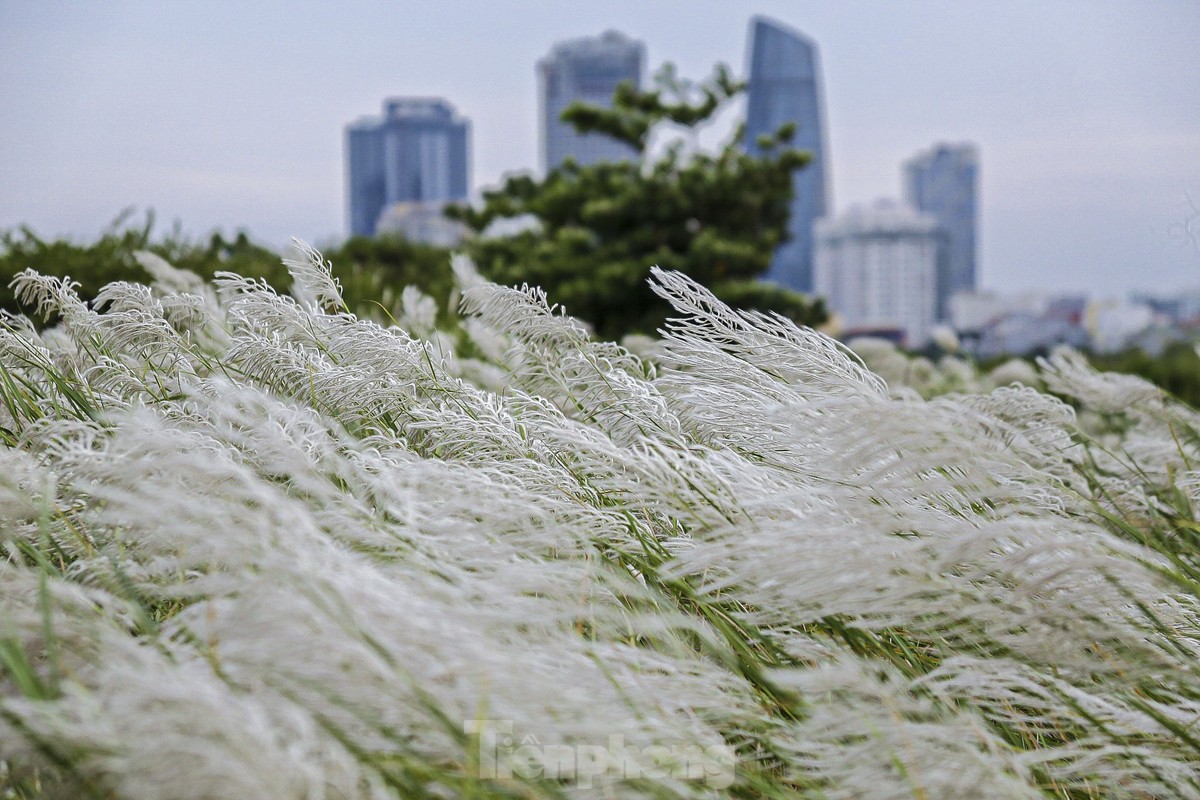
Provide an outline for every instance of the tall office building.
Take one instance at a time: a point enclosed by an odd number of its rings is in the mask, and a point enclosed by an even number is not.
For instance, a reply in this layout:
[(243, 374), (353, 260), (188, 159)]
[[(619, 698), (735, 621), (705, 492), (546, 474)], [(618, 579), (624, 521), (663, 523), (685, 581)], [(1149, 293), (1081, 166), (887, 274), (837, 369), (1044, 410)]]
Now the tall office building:
[(943, 235), (934, 218), (893, 202), (882, 201), (869, 208), (854, 207), (839, 216), (817, 220), (815, 224), (814, 293), (826, 299), (829, 307), (838, 314), (847, 331), (902, 330), (904, 345), (918, 348), (928, 341), (934, 321), (935, 280)]
[(978, 152), (971, 144), (954, 145), (940, 144), (908, 160), (904, 166), (905, 199), (913, 207), (934, 217), (946, 235), (945, 253), (939, 270), (936, 312), (939, 319), (947, 319), (949, 298), (959, 291), (972, 291), (976, 288)]
[(758, 136), (774, 134), (785, 123), (794, 123), (798, 126), (791, 146), (812, 152), (812, 161), (794, 175), (794, 193), (788, 230), (790, 239), (777, 250), (766, 278), (786, 287), (805, 292), (813, 290), (813, 221), (827, 214), (828, 184), (821, 84), (816, 44), (804, 35), (767, 18), (757, 17), (751, 20), (747, 118), (745, 139), (748, 152), (759, 154)]
[(449, 103), (439, 98), (393, 98), (385, 101), (383, 117), (364, 118), (346, 127), (349, 226), (351, 235), (375, 235), (381, 213), (395, 203), (404, 202), (440, 203), (465, 200), (468, 193), (468, 152), (469, 122), (457, 114)]
[(538, 62), (541, 127), (541, 168), (547, 173), (569, 156), (583, 165), (599, 162), (636, 159), (638, 154), (634, 148), (602, 134), (581, 134), (560, 119), (561, 112), (575, 100), (611, 108), (614, 89), (625, 80), (640, 86), (645, 55), (644, 44), (611, 30), (598, 37), (587, 37), (560, 42), (553, 47), (549, 55)]

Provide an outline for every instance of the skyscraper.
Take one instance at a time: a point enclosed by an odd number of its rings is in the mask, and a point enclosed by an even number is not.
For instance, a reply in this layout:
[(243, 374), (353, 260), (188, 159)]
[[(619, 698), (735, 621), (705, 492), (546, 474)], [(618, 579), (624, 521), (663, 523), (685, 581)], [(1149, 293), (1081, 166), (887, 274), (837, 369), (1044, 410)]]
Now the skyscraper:
[(385, 102), (383, 116), (362, 119), (348, 126), (346, 131), (349, 225), (351, 235), (374, 235), (381, 212), (395, 203), (402, 202), (438, 203), (465, 200), (468, 192), (468, 152), (469, 122), (457, 114), (449, 103), (439, 98), (392, 98)]
[(943, 235), (934, 218), (893, 202), (881, 201), (869, 208), (855, 207), (837, 217), (819, 219), (815, 224), (814, 289), (841, 318), (848, 331), (859, 330), (899, 329), (904, 331), (904, 345), (918, 348), (928, 341), (934, 320), (935, 278)]
[(611, 30), (598, 37), (587, 37), (560, 42), (553, 47), (549, 55), (538, 62), (541, 127), (541, 168), (547, 173), (569, 156), (583, 165), (604, 161), (637, 159), (636, 149), (602, 134), (580, 134), (569, 124), (559, 118), (563, 110), (575, 100), (611, 108), (614, 89), (625, 80), (640, 86), (645, 54), (644, 44)]
[(970, 291), (976, 289), (978, 152), (971, 144), (953, 145), (939, 144), (928, 151), (917, 155), (904, 164), (905, 198), (910, 205), (934, 217), (946, 235), (945, 251), (939, 268), (936, 311), (938, 319), (947, 319), (949, 298), (958, 291)]
[(812, 161), (793, 176), (794, 193), (788, 230), (790, 239), (777, 250), (766, 278), (788, 288), (809, 293), (813, 287), (813, 221), (827, 214), (828, 188), (822, 95), (817, 50), (814, 42), (802, 34), (766, 18), (758, 17), (751, 20), (747, 118), (745, 139), (748, 152), (759, 153), (757, 137), (774, 134), (785, 123), (794, 123), (798, 126), (791, 146), (812, 152)]

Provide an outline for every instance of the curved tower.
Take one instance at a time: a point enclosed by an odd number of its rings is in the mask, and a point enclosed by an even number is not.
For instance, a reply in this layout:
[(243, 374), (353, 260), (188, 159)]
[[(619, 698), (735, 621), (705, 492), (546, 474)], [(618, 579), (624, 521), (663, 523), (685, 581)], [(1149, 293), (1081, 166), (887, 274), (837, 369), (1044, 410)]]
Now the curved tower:
[(746, 150), (752, 153), (760, 153), (756, 140), (760, 135), (773, 134), (785, 123), (795, 123), (797, 127), (792, 146), (813, 153), (811, 162), (795, 174), (793, 180), (794, 193), (789, 224), (789, 239), (777, 251), (765, 278), (788, 288), (807, 293), (813, 291), (813, 221), (827, 214), (828, 194), (823, 108), (817, 48), (811, 39), (775, 21), (762, 17), (751, 19), (747, 118), (746, 123)]

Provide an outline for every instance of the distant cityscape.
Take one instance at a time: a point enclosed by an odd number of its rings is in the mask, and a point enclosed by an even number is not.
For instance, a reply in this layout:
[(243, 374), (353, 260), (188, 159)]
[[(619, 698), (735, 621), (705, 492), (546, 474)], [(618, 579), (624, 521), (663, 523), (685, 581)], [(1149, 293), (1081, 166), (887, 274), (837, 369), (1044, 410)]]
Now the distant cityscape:
[[(914, 350), (929, 346), (939, 328), (955, 332), (962, 349), (983, 358), (1045, 350), (1062, 343), (1108, 353), (1136, 345), (1154, 354), (1173, 341), (1194, 338), (1200, 330), (1200, 292), (1168, 297), (1134, 295), (1124, 300), (1093, 300), (1083, 295), (1003, 294), (978, 288), (979, 150), (973, 143), (937, 143), (901, 164), (902, 200), (885, 199), (833, 213), (820, 59), (815, 41), (775, 20), (755, 16), (750, 23), (744, 147), (758, 153), (758, 139), (792, 122), (797, 128), (791, 145), (812, 154), (811, 162), (795, 174), (787, 241), (778, 248), (764, 279), (796, 291), (824, 298), (833, 315), (829, 330), (844, 339), (865, 336), (883, 337)], [(363, 118), (346, 127), (348, 230), (353, 236), (399, 235), (412, 240), (453, 248), (468, 234), (464, 226), (441, 215), (445, 203), (467, 201), (470, 183), (470, 122), (443, 98), (402, 97), (385, 100), (381, 116)], [(611, 29), (599, 36), (563, 40), (536, 64), (539, 100), (540, 168), (546, 173), (570, 157), (582, 165), (636, 158), (636, 152), (625, 143), (597, 134), (579, 134), (559, 116), (575, 100), (610, 107), (614, 90), (624, 80), (643, 85), (645, 45)]]

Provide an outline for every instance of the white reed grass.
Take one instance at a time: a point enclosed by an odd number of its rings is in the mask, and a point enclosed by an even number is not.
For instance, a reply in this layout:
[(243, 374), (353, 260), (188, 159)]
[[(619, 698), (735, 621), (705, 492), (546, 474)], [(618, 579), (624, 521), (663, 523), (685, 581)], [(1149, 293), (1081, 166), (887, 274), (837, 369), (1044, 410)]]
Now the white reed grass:
[(47, 331), (14, 317), (0, 331), (0, 769), (7, 797), (775, 797), (1015, 798), (1200, 797), (1200, 524), (1200, 415), (1135, 379), (1097, 375), (1076, 355), (1058, 352), (1034, 373), (1008, 366), (986, 377), (956, 358), (917, 363), (875, 343), (851, 350), (775, 316), (733, 311), (685, 277), (656, 270), (652, 284), (677, 310), (650, 361), (590, 335), (537, 290), (496, 288), (456, 261), (466, 318), (457, 332), (438, 331), (433, 301), (408, 289), (390, 328), (348, 314), (324, 257), (298, 244), (291, 296), (231, 274), (210, 285), (145, 255), (153, 285), (112, 284), (90, 308), (66, 281), (23, 273), (13, 286), (33, 312), (58, 318)]

